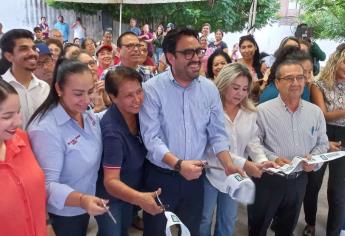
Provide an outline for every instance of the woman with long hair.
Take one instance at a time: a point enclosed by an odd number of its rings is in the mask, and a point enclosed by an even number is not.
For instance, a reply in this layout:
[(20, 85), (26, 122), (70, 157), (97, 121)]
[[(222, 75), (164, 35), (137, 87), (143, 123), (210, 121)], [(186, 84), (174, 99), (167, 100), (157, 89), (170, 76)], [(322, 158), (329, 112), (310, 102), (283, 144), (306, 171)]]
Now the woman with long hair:
[[(220, 94), (224, 110), (225, 124), (225, 128), (229, 138), (230, 150), (232, 156), (235, 164), (240, 166), (251, 176), (251, 170), (257, 168), (277, 166), (267, 159), (257, 134), (258, 128), (256, 122), (256, 109), (249, 96), (252, 86), (252, 75), (245, 65), (238, 63), (232, 63), (224, 66), (215, 82)], [(214, 210), (217, 205), (216, 223), (214, 235), (226, 236), (230, 236), (234, 234), (237, 214), (237, 202), (228, 195), (224, 183), (226, 177), (225, 172), (217, 169), (206, 169), (206, 177), (204, 181), (204, 201), (202, 217), (200, 228), (200, 236), (207, 236), (211, 235), (211, 226)], [(220, 162), (210, 151), (207, 160), (210, 166), (221, 166)], [(247, 152), (255, 164), (245, 158)]]
[(208, 58), (207, 65), (207, 70), (206, 77), (212, 80), (215, 80), (217, 77), (222, 68), (227, 64), (228, 64), (232, 62), (228, 54), (221, 50), (217, 50)]
[[(339, 142), (339, 146), (345, 143), (345, 101), (344, 97), (345, 91), (345, 44), (343, 43), (338, 46), (335, 52), (331, 54), (324, 68), (321, 72), (319, 78), (311, 87), (311, 101), (321, 108), (325, 116), (327, 127), (327, 133), (329, 140)], [(329, 162), (329, 171), (328, 190), (327, 190), (329, 209), (327, 223), (327, 235), (339, 235), (345, 218), (345, 163), (345, 158), (340, 158)], [(306, 219), (307, 223), (306, 229), (310, 229), (307, 231), (315, 232), (315, 222), (311, 216), (311, 220)], [(320, 176), (320, 181), (322, 184), (323, 173)], [(318, 195), (318, 189), (315, 194)]]
[(48, 211), (56, 235), (69, 235), (73, 236), (86, 235), (90, 215), (103, 214), (106, 210), (106, 201), (94, 196), (96, 188), (96, 182), (102, 154), (102, 145), (100, 125), (97, 118), (89, 107), (92, 98), (94, 87), (94, 82), (88, 66), (81, 62), (73, 60), (59, 59), (54, 74), (50, 92), (46, 100), (36, 111), (31, 118), (28, 127), (28, 131), (33, 149), (39, 163), (45, 173), (48, 198)]

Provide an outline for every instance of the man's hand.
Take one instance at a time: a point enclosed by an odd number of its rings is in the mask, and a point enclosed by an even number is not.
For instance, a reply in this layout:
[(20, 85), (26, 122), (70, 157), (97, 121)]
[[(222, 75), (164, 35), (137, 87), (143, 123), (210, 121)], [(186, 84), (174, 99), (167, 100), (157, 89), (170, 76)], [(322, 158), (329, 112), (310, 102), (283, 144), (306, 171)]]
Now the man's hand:
[(338, 151), (342, 150), (341, 149), (341, 141), (336, 142), (332, 141), (329, 141), (329, 151), (333, 152)]
[(185, 179), (190, 180), (198, 179), (201, 176), (203, 168), (204, 162), (199, 160), (183, 160), (181, 164), (181, 168), (180, 173)]
[(251, 176), (258, 178), (260, 178), (262, 174), (261, 168), (262, 170), (261, 164), (256, 164), (252, 162), (247, 160), (244, 165), (244, 168), (243, 168), (248, 175)]
[(280, 166), (282, 166), (286, 164), (290, 164), (292, 162), (290, 160), (284, 157), (277, 157), (279, 158), (275, 159), (275, 163), (279, 165)]
[[(314, 170), (315, 168), (315, 164), (309, 164), (305, 162), (303, 162), (303, 170), (307, 172), (310, 172)], [(308, 160), (311, 159), (311, 155), (306, 155), (304, 158)]]
[(157, 204), (155, 200), (156, 196), (156, 194), (159, 195), (161, 194), (161, 190), (159, 187), (156, 192), (142, 192), (141, 191), (140, 196), (137, 201), (138, 201), (138, 205), (146, 212), (152, 215), (154, 215), (159, 214), (163, 212), (163, 208)]
[(275, 168), (279, 168), (280, 166), (276, 163), (272, 161), (264, 161), (260, 163), (260, 166), (257, 166), (262, 169)]

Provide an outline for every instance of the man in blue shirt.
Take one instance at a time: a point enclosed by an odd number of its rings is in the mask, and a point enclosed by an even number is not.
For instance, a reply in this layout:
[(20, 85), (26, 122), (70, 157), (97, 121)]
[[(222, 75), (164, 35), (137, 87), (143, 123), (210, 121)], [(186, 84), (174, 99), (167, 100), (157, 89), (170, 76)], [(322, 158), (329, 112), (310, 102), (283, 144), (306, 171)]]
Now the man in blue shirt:
[(141, 30), (136, 26), (137, 22), (135, 18), (131, 18), (130, 21), (130, 26), (129, 31), (132, 32), (138, 36), (142, 35), (141, 34)]
[(64, 18), (61, 14), (58, 18), (58, 22), (54, 25), (54, 28), (59, 30), (63, 35), (64, 43), (68, 42), (69, 36), (69, 26), (68, 24), (64, 22)]
[[(198, 235), (203, 201), (203, 168), (206, 146), (210, 145), (216, 155), (220, 160), (227, 175), (237, 172), (243, 173), (241, 169), (233, 165), (229, 152), (228, 138), (224, 127), (223, 112), (220, 97), (217, 89), (211, 81), (199, 76), (200, 61), (205, 51), (200, 47), (197, 32), (190, 29), (171, 30), (165, 38), (163, 44), (163, 49), (171, 69), (154, 77), (143, 84), (145, 95), (144, 103), (140, 113), (140, 125), (143, 139), (148, 151), (147, 157), (148, 161), (145, 179), (145, 186), (147, 191), (154, 191), (160, 186), (162, 190), (161, 199), (163, 203), (169, 205), (168, 210), (174, 212), (188, 228), (192, 235)], [(144, 213), (144, 236), (159, 235), (165, 235), (165, 228), (166, 220), (163, 213), (155, 216)]]

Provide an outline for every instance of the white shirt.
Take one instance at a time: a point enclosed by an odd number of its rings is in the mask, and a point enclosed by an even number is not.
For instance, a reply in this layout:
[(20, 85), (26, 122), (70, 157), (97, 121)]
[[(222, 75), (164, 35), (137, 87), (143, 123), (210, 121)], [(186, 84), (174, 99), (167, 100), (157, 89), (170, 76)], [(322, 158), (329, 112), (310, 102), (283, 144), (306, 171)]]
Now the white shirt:
[[(258, 138), (258, 127), (256, 123), (257, 116), (257, 112), (248, 111), (241, 108), (238, 112), (233, 122), (224, 111), (225, 121), (225, 128), (229, 138), (230, 149), (230, 153), (233, 160), (234, 164), (242, 168), (243, 168), (245, 162), (249, 155), (255, 163), (260, 163), (267, 160), (266, 156)], [(226, 177), (225, 172), (221, 170), (211, 169), (207, 169), (206, 175), (211, 184), (220, 191), (226, 193), (226, 188), (225, 181)], [(216, 156), (209, 150), (207, 160), (210, 166), (215, 166), (222, 167), (221, 163)]]
[(85, 38), (85, 31), (83, 27), (79, 24), (78, 24), (73, 28), (74, 32), (74, 38), (83, 39)]
[(21, 83), (18, 82), (11, 72), (11, 68), (9, 68), (5, 74), (1, 76), (5, 81), (9, 83), (15, 88), (19, 95), (21, 108), (20, 107), (20, 111), (22, 118), (22, 128), (25, 129), (27, 124), (29, 120), (32, 115), (40, 105), (44, 102), (48, 95), (50, 90), (50, 86), (44, 81), (40, 80), (32, 73), (32, 79), (28, 87), (29, 88), (24, 87)]

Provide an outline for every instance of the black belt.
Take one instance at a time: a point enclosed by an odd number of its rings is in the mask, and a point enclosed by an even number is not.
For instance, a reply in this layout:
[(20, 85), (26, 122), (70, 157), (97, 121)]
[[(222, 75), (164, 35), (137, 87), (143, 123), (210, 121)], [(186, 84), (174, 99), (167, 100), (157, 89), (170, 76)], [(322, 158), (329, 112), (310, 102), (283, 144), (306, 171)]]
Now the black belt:
[(156, 170), (161, 173), (166, 174), (173, 176), (177, 176), (181, 174), (177, 171), (164, 168), (158, 166), (153, 164), (149, 161), (147, 161), (147, 165), (148, 165), (152, 168)]
[(304, 172), (302, 171), (298, 172), (294, 172), (287, 175), (281, 176), (280, 177), (287, 179), (296, 179)]

